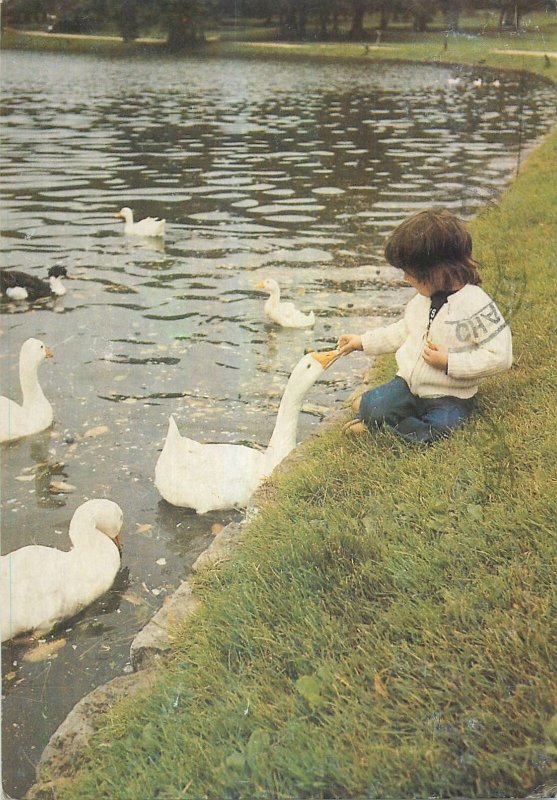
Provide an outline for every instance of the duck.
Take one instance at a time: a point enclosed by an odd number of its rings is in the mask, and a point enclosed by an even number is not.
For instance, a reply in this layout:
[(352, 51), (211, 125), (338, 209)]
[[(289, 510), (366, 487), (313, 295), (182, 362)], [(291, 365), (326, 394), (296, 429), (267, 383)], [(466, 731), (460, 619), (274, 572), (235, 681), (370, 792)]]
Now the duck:
[(280, 287), (276, 280), (272, 279), (266, 279), (256, 284), (256, 288), (263, 290), (269, 293), (269, 297), (265, 303), (264, 308), (265, 314), (272, 320), (283, 327), (294, 328), (301, 328), (312, 327), (315, 323), (315, 316), (313, 310), (309, 314), (305, 314), (297, 309), (292, 302), (280, 302)]
[(29, 632), (35, 637), (44, 636), (61, 623), (77, 614), (110, 589), (121, 566), (121, 544), (119, 536), (123, 521), (122, 509), (115, 502), (105, 499), (92, 499), (81, 504), (73, 514), (68, 532), (73, 547), (67, 552), (53, 547), (38, 545), (24, 546), (1, 557), (1, 642)]
[(14, 300), (32, 300), (53, 294), (57, 296), (62, 296), (66, 294), (66, 288), (61, 279), (69, 277), (65, 266), (55, 265), (48, 270), (47, 281), (21, 271), (4, 269), (0, 271), (0, 294)]
[(473, 86), (478, 88), (482, 86), (483, 83), (482, 78), (477, 78), (473, 80)]
[(22, 345), (19, 357), (19, 375), (23, 401), (22, 406), (5, 396), (0, 396), (0, 442), (11, 441), (37, 433), (49, 427), (53, 420), (53, 410), (51, 404), (45, 396), (38, 380), (38, 369), (43, 360), (53, 357), (53, 352), (40, 340), (33, 338), (29, 338)]
[(459, 77), (449, 77), (447, 80), (447, 84), (450, 85), (456, 86), (460, 84), (461, 82), (461, 78)]
[(496, 79), (491, 82), (491, 86), (498, 88), (501, 86), (501, 83), (499, 79)]
[(273, 432), (266, 450), (262, 452), (251, 447), (242, 445), (213, 443), (205, 444), (181, 436), (173, 416), (170, 414), (167, 436), (155, 469), (155, 485), (162, 498), (172, 505), (194, 509), (198, 515), (210, 511), (245, 507), (263, 479), (269, 476), (275, 468), (296, 446), (297, 424), (304, 397), (315, 382), (340, 356), (338, 350), (319, 353), (314, 351), (304, 355), (295, 366), (286, 385), (280, 404)]
[(125, 220), (124, 233), (127, 235), (135, 235), (145, 237), (163, 237), (165, 233), (166, 220), (152, 217), (147, 217), (134, 223), (133, 212), (129, 207), (125, 207), (115, 214), (115, 218), (122, 218)]

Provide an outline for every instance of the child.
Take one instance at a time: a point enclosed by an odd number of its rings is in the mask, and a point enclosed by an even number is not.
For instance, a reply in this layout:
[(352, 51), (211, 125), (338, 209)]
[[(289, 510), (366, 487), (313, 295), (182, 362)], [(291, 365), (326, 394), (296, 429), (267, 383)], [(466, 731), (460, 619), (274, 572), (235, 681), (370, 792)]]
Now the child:
[(404, 280), (418, 291), (410, 301), (401, 321), (360, 335), (342, 334), (336, 345), (342, 356), (359, 349), (372, 356), (396, 351), (398, 373), (392, 381), (364, 393), (352, 406), (359, 416), (346, 425), (346, 429), (356, 432), (386, 424), (404, 439), (415, 442), (429, 442), (448, 435), (470, 415), (479, 383), (482, 379), (510, 368), (512, 363), (512, 344), (510, 330), (493, 301), (479, 286), (480, 278), (472, 253), (471, 237), (462, 221), (446, 210), (427, 210), (414, 215), (399, 225), (387, 240), (385, 254), (387, 261), (404, 272)]

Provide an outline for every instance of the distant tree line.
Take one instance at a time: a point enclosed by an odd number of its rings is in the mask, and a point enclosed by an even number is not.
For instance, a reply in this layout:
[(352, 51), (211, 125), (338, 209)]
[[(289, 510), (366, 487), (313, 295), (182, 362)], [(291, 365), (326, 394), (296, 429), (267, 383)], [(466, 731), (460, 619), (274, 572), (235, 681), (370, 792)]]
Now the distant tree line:
[[(131, 41), (144, 33), (154, 30), (166, 32), (168, 46), (179, 50), (204, 41), (207, 25), (223, 24), (227, 20), (239, 21), (249, 19), (276, 26), (280, 38), (302, 40), (310, 38), (323, 40), (346, 38), (357, 41), (369, 39), (378, 30), (385, 31), (391, 22), (407, 22), (416, 32), (425, 32), (437, 13), (442, 12), (445, 30), (458, 32), (462, 13), (488, 8), (498, 12), (499, 28), (512, 27), (518, 31), (523, 14), (533, 11), (557, 10), (557, 0), (3, 0), (4, 13), (11, 25), (33, 25), (62, 33), (99, 33), (106, 30), (118, 31), (124, 40)], [(366, 30), (366, 16), (373, 12), (377, 21), (375, 31)]]

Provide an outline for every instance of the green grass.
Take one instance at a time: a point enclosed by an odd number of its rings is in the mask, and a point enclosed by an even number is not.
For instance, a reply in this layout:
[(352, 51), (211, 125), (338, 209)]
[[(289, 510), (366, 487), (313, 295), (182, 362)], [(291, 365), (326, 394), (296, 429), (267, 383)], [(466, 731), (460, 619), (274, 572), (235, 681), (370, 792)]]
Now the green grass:
[[(195, 578), (204, 608), (176, 637), (172, 663), (160, 668), (155, 689), (123, 702), (105, 717), (79, 772), (55, 795), (63, 800), (176, 800), (180, 798), (359, 798), (523, 796), (539, 784), (554, 781), (557, 775), (556, 486), (557, 446), (555, 318), (557, 231), (557, 130), (530, 156), (498, 205), (485, 209), (472, 223), (476, 255), (483, 264), (484, 286), (496, 299), (514, 329), (515, 364), (512, 370), (487, 382), (481, 389), (479, 414), (450, 439), (425, 449), (406, 446), (386, 432), (349, 440), (336, 428), (308, 443), (305, 458), (286, 475), (270, 482), (269, 501), (251, 524), (244, 544), (229, 564)], [(472, 63), (479, 57), (493, 59), (483, 38), (480, 43), (454, 40), (447, 56)], [(400, 44), (396, 57), (426, 59), (429, 43)], [(393, 359), (383, 359), (373, 374), (376, 383), (393, 375)], [(533, 56), (526, 66), (543, 74), (554, 74)], [(509, 56), (507, 66), (522, 67), (522, 58)]]

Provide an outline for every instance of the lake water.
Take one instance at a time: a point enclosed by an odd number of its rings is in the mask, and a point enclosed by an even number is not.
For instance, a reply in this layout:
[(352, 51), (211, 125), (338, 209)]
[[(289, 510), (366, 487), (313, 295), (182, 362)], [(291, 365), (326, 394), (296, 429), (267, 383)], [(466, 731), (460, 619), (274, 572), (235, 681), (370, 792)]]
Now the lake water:
[[(169, 414), (173, 412), (183, 433), (195, 439), (266, 446), (287, 376), (306, 348), (329, 349), (342, 332), (359, 332), (397, 314), (411, 295), (381, 256), (384, 237), (410, 212), (436, 203), (466, 216), (494, 198), (515, 168), (518, 149), (543, 134), (554, 119), (553, 89), (540, 81), (503, 75), (499, 88), (487, 72), (482, 88), (473, 87), (471, 73), (463, 72), (460, 86), (450, 84), (451, 69), (419, 66), (212, 59), (111, 59), (10, 52), (3, 53), (2, 148), (2, 265), (45, 277), (47, 268), (60, 262), (75, 276), (65, 297), (33, 304), (2, 302), (0, 368), (4, 393), (19, 399), (17, 362), (20, 345), (31, 335), (43, 339), (56, 356), (40, 367), (40, 381), (56, 413), (52, 430), (2, 447), (2, 553), (33, 542), (68, 549), (67, 529), (73, 512), (85, 499), (105, 496), (119, 502), (124, 512), (123, 567), (111, 593), (48, 639), (59, 642), (55, 657), (33, 661), (34, 645), (12, 643), (3, 647), (3, 766), (5, 791), (19, 797), (34, 780), (34, 768), (49, 737), (76, 702), (92, 688), (129, 669), (129, 644), (136, 633), (184, 578), (219, 526), (241, 516), (236, 511), (199, 516), (163, 503), (153, 485), (154, 467), (165, 436)], [(366, 367), (366, 358), (357, 354), (336, 364), (309, 393), (299, 424), (299, 439), (306, 438), (328, 409), (341, 406)], [(265, 277), (277, 278), (286, 297), (318, 317), (313, 330), (281, 330), (263, 318), (264, 298), (254, 285)], [(168, 219), (165, 244), (127, 239), (113, 213), (127, 204), (139, 218), (150, 215)], [(62, 495), (49, 489), (52, 480), (76, 487)]]

